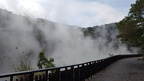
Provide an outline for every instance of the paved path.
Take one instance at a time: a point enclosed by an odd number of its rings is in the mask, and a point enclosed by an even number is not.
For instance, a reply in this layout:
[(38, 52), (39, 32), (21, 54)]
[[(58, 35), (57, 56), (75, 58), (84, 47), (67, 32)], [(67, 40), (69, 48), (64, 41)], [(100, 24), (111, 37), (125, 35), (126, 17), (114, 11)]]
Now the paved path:
[(111, 65), (104, 70), (100, 72), (95, 76), (93, 76), (93, 78), (87, 81), (144, 81), (144, 60), (136, 60), (140, 58), (125, 58), (127, 59), (123, 59), (116, 62)]

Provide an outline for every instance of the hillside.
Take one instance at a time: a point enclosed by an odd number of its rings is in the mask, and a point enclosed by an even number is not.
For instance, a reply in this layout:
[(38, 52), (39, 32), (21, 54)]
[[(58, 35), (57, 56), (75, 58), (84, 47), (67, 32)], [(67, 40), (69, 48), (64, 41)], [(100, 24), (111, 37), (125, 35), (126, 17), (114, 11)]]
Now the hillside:
[(104, 25), (85, 28), (76, 27), (67, 25), (59, 24), (44, 19), (38, 18), (32, 18), (30, 17), (13, 14), (13, 13), (6, 10), (0, 9), (0, 62), (1, 66), (0, 73), (3, 73), (12, 71), (11, 67), (9, 67), (13, 64), (18, 64), (19, 60), (24, 57), (29, 59), (30, 60), (33, 67), (33, 68), (37, 69), (36, 65), (37, 61), (37, 58), (40, 51), (45, 51), (47, 57), (54, 57), (56, 66), (71, 65), (71, 64), (80, 63), (93, 60), (109, 57), (109, 54), (119, 54), (135, 52), (134, 50), (129, 51), (126, 46), (126, 45), (122, 44), (116, 37), (118, 33), (117, 29), (115, 24), (108, 24)]

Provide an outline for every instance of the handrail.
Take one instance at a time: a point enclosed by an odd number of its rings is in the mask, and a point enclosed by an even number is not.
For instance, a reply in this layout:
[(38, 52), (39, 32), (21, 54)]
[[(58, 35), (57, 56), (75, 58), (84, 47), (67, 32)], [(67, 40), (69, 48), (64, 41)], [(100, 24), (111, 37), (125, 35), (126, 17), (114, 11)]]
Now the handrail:
[[(59, 67), (49, 68), (37, 70), (27, 71), (25, 71), (13, 73), (4, 74), (0, 74), (0, 81), (1, 81), (1, 78), (5, 78), (9, 77), (10, 81), (35, 81), (33, 80), (38, 81), (82, 81), (89, 78), (90, 77), (94, 75), (98, 72), (102, 70), (114, 62), (120, 59), (132, 57), (138, 57), (143, 55), (141, 54), (128, 54), (126, 55), (117, 55), (103, 59), (92, 61), (84, 63), (72, 65)], [(19, 77), (19, 76), (23, 76), (24, 77)], [(40, 74), (35, 74), (38, 73)], [(4, 81), (6, 81), (5, 79)], [(64, 70), (61, 70), (62, 69)]]

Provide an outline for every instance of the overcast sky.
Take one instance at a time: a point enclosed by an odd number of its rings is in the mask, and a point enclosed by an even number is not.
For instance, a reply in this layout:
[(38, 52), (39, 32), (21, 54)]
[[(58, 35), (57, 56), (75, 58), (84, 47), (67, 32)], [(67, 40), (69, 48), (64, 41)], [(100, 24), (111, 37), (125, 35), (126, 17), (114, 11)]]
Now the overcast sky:
[(99, 25), (104, 24), (120, 21), (122, 19), (126, 16), (130, 8), (130, 6), (133, 2), (134, 4), (136, 0), (0, 0), (0, 8), (9, 10), (17, 14), (27, 15), (27, 16), (44, 18), (49, 20), (52, 21), (64, 24), (74, 25), (83, 27)]

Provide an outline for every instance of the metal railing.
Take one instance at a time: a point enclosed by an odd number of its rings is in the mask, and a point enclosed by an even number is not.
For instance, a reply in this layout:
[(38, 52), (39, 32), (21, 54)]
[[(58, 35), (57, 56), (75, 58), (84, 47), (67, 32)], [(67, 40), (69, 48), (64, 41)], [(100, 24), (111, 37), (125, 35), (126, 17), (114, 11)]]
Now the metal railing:
[(83, 81), (90, 78), (91, 77), (100, 71), (104, 69), (111, 64), (116, 61), (120, 59), (132, 57), (135, 57), (142, 56), (142, 54), (135, 54), (131, 55), (118, 55), (114, 56), (99, 60), (87, 62), (85, 63), (73, 65), (60, 67), (50, 68), (38, 70), (28, 71), (19, 72), (6, 74), (1, 74), (0, 77), (0, 81)]

